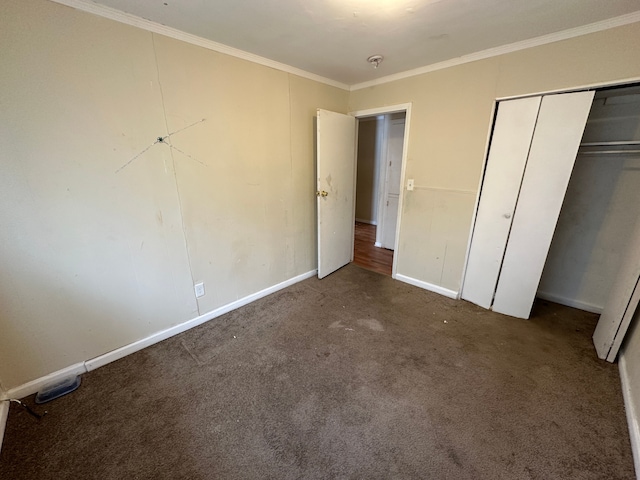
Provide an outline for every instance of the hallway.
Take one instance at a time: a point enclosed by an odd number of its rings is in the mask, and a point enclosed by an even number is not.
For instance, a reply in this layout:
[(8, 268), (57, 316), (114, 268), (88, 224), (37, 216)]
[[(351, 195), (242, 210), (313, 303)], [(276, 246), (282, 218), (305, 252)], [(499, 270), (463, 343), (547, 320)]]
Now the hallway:
[(389, 276), (392, 274), (393, 250), (375, 247), (376, 231), (377, 226), (360, 222), (356, 222), (355, 227), (354, 258), (353, 263), (367, 269)]

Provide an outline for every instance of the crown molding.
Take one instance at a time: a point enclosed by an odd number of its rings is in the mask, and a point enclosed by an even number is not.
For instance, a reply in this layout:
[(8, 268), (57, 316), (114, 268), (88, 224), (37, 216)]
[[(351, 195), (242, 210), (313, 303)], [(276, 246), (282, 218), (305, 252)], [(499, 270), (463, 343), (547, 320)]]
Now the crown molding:
[(169, 27), (146, 19), (86, 0), (50, 0), (56, 3), (142, 29), (151, 32), (159, 34), (211, 50), (255, 63), (278, 70), (349, 91), (349, 85), (315, 74), (257, 55), (216, 42)]
[(510, 53), (530, 48), (573, 38), (633, 23), (640, 22), (640, 10), (635, 12), (586, 25), (534, 38), (477, 52), (441, 62), (394, 74), (374, 80), (351, 85), (350, 91), (354, 91), (391, 82), (463, 64)]
[(50, 1), (148, 31), (166, 36), (214, 51), (262, 65), (345, 90), (354, 91), (468, 63), (585, 35), (633, 23), (640, 22), (640, 10), (624, 15), (566, 30), (510, 44), (492, 48), (410, 70), (386, 76), (370, 81), (349, 85), (279, 62), (194, 35), (127, 13), (87, 0), (50, 0)]

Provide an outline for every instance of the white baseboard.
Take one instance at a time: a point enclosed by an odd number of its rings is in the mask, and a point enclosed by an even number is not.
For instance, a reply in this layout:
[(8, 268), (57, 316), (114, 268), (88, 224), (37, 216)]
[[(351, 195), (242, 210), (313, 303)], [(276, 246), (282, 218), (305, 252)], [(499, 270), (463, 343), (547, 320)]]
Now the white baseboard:
[(546, 300), (563, 305), (575, 308), (593, 313), (602, 314), (603, 307), (598, 306), (577, 300), (546, 292), (538, 291), (536, 296), (542, 299)]
[(356, 218), (356, 222), (364, 223), (372, 225), (377, 226), (377, 222), (374, 220), (368, 220), (364, 219)]
[[(137, 351), (195, 327), (224, 314), (241, 307), (275, 292), (316, 275), (318, 270), (312, 270), (247, 296), (193, 319), (157, 333), (107, 353), (81, 363), (75, 364), (13, 388), (5, 393), (0, 391), (0, 400), (12, 398), (20, 399), (36, 393), (43, 387), (69, 377), (85, 373), (122, 358)], [(2, 442), (10, 402), (0, 401), (0, 449)]]
[(439, 286), (430, 283), (415, 279), (411, 277), (405, 276), (401, 274), (396, 274), (395, 279), (436, 293), (440, 294), (449, 298), (456, 299), (458, 296), (458, 292)]
[(76, 376), (87, 372), (84, 361), (59, 370), (16, 387), (9, 389), (6, 394), (6, 398), (10, 398), (21, 399), (27, 396), (37, 393), (44, 386), (58, 382), (70, 377)]
[(11, 389), (7, 392), (0, 393), (0, 449), (1, 449), (9, 410), (10, 402), (4, 400), (15, 398), (20, 399), (38, 392), (43, 387), (50, 384), (55, 383), (69, 377), (76, 376), (87, 371), (83, 362), (65, 368), (52, 373)]
[(166, 339), (195, 327), (224, 314), (241, 307), (275, 292), (316, 275), (317, 270), (312, 270), (255, 293), (247, 296), (188, 321), (162, 331), (158, 332), (147, 337), (87, 361), (85, 363), (87, 371), (91, 371), (147, 347)]
[(375, 247), (382, 248), (382, 246), (381, 242), (375, 242), (374, 245)]
[(0, 451), (1, 451), (4, 434), (8, 415), (9, 409), (9, 401), (0, 401)]
[(624, 352), (621, 352), (618, 363), (626, 415), (629, 431), (632, 452), (636, 477), (640, 478), (640, 430), (638, 422), (638, 416), (637, 411), (632, 401), (628, 374)]
[(0, 399), (7, 398), (13, 398), (20, 399), (38, 392), (42, 387), (69, 377), (85, 373), (122, 358), (137, 351), (195, 327), (224, 314), (241, 307), (275, 292), (316, 275), (317, 270), (312, 270), (242, 298), (188, 321), (153, 334), (147, 337), (124, 346), (94, 358), (62, 369), (31, 381), (17, 387), (12, 388), (5, 394), (0, 393)]

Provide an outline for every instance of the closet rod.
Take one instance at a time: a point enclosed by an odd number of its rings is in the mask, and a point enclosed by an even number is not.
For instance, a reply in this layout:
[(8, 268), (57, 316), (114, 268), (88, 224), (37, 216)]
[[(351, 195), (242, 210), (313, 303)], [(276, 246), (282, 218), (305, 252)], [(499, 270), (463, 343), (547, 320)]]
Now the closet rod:
[(590, 151), (582, 151), (577, 154), (582, 155), (591, 155), (614, 154), (619, 154), (617, 155), (630, 153), (632, 154), (636, 154), (640, 153), (640, 149), (629, 150), (625, 150), (621, 149), (622, 150), (612, 150)]
[(640, 145), (640, 140), (633, 140), (631, 141), (624, 141), (602, 142), (587, 142), (579, 144), (582, 147), (587, 147), (610, 146), (629, 146)]

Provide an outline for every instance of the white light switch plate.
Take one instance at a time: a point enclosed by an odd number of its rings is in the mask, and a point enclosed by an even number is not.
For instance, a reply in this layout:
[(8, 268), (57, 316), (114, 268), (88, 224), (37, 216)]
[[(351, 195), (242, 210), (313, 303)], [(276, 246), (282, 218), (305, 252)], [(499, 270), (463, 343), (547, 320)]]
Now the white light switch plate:
[(205, 292), (204, 283), (197, 283), (199, 284), (195, 284), (194, 287), (196, 298), (197, 298), (201, 297), (205, 295)]
[(414, 189), (414, 179), (408, 179), (407, 184), (407, 190), (409, 191), (413, 191)]

